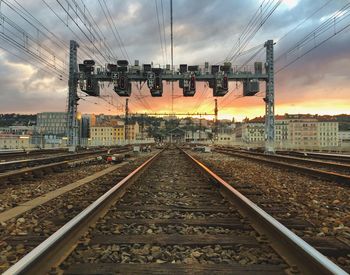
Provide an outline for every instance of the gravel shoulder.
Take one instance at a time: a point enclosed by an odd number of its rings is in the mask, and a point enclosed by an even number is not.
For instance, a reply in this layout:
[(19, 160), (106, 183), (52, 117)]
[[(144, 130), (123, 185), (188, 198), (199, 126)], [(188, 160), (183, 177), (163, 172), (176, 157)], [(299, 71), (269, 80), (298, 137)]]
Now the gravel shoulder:
[[(29, 211), (18, 217), (8, 220), (0, 225), (0, 272), (5, 270), (21, 258), (80, 212), (99, 197), (107, 191), (119, 181), (143, 162), (150, 157), (150, 154), (140, 154), (137, 158), (127, 160), (124, 165), (111, 173), (79, 187), (71, 191)], [(73, 168), (72, 179), (74, 174), (78, 174), (80, 178), (85, 177), (88, 173), (92, 174), (94, 170), (88, 167), (79, 173)], [(67, 175), (62, 175), (62, 179), (67, 180)], [(49, 190), (43, 186), (44, 194)]]
[[(190, 153), (196, 157), (209, 167), (218, 173), (224, 179), (238, 189), (245, 185), (251, 185), (256, 190), (262, 193), (262, 197), (265, 204), (262, 205), (258, 202), (254, 201), (255, 197), (247, 195), (252, 201), (264, 208), (266, 207), (266, 202), (270, 201), (270, 206), (277, 202), (284, 207), (284, 211), (269, 213), (276, 218), (297, 218), (310, 222), (311, 226), (303, 230), (292, 230), (302, 237), (333, 237), (339, 240), (350, 248), (350, 190), (349, 186), (343, 186), (337, 183), (333, 182), (319, 180), (284, 169), (278, 169), (270, 166), (236, 157), (226, 155), (218, 153)], [(342, 257), (336, 259), (337, 263), (350, 268), (350, 254), (346, 258)]]

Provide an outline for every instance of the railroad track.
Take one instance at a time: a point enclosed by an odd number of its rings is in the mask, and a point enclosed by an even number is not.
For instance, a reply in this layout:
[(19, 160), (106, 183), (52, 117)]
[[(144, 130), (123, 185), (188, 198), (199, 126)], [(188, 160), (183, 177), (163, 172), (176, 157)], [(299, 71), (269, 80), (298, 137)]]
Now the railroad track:
[(283, 155), (295, 156), (297, 157), (306, 158), (319, 159), (323, 160), (341, 162), (346, 163), (350, 163), (350, 157), (349, 155), (333, 154), (308, 152), (288, 151), (277, 151), (276, 153)]
[(36, 274), (62, 272), (66, 274), (158, 274), (220, 274), (245, 273), (249, 274), (294, 273), (302, 272), (306, 274), (347, 274), (345, 272), (249, 200), (194, 158), (176, 149), (164, 151), (148, 160), (119, 182), (111, 189), (10, 268), (3, 274)]
[(275, 167), (293, 170), (321, 179), (334, 181), (343, 184), (350, 184), (350, 165), (326, 161), (322, 161), (281, 155), (269, 155), (261, 153), (256, 152), (240, 151), (230, 148), (215, 148), (214, 150), (219, 153), (222, 153), (228, 155), (247, 159), (271, 165), (275, 166)]
[[(102, 151), (87, 152), (70, 155), (59, 156), (40, 159), (28, 160), (23, 160), (10, 162), (0, 163), (0, 180), (2, 188), (7, 184), (19, 184), (23, 180), (27, 180), (42, 176), (52, 172), (61, 171), (66, 168), (70, 166), (74, 166), (80, 163), (84, 164), (88, 162), (95, 161), (95, 158), (97, 155), (106, 154), (108, 150), (100, 150)], [(119, 148), (117, 149), (113, 149), (113, 153), (123, 154), (131, 150), (127, 148)]]
[(22, 151), (4, 152), (0, 152), (0, 160), (4, 160), (13, 159), (18, 157), (23, 158), (21, 157), (36, 156), (54, 154), (63, 153), (69, 151), (66, 149), (46, 149), (44, 150), (40, 150)]
[(55, 162), (78, 159), (82, 157), (102, 154), (106, 154), (108, 152), (115, 153), (124, 152), (128, 150), (130, 150), (130, 148), (126, 147), (122, 147), (120, 148), (108, 149), (93, 151), (89, 151), (72, 154), (68, 154), (56, 156), (42, 158), (17, 160), (4, 162), (0, 162), (0, 173), (2, 173), (11, 170), (18, 169), (26, 167), (32, 167), (40, 165), (49, 164)]

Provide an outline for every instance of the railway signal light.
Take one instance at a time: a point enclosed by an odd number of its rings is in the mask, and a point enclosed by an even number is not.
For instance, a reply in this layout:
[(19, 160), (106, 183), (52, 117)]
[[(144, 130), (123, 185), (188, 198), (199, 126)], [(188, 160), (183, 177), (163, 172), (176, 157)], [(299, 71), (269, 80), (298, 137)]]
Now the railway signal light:
[(226, 75), (225, 75), (222, 80), (222, 89), (226, 91), (228, 91), (228, 79)]
[(194, 74), (192, 74), (189, 80), (187, 79), (184, 80), (183, 91), (183, 95), (187, 97), (194, 96), (196, 91), (196, 79)]
[[(158, 68), (154, 68), (152, 69), (153, 77), (154, 75), (153, 88), (150, 87), (149, 86), (152, 97), (161, 97), (163, 92), (163, 87), (161, 73), (162, 73), (162, 69)], [(148, 74), (151, 76), (152, 74)]]
[(129, 81), (128, 77), (124, 74), (115, 74), (117, 75), (114, 75), (118, 77), (116, 83), (118, 85), (114, 86), (114, 90), (119, 96), (123, 97), (127, 97), (131, 95), (131, 84)]
[(127, 67), (129, 63), (128, 62), (127, 60), (118, 60), (117, 63), (118, 66), (123, 67)]
[[(93, 77), (88, 77), (86, 80), (86, 88), (81, 90), (91, 96), (99, 96), (100, 94), (100, 86), (97, 79), (91, 78)], [(80, 88), (84, 87), (83, 86), (82, 82), (81, 84), (80, 82)]]
[(257, 93), (259, 92), (259, 81), (257, 80), (244, 80), (243, 83), (243, 96), (253, 96)]
[(95, 65), (95, 61), (93, 60), (85, 60), (84, 59), (83, 64), (89, 66), (94, 66)]
[(108, 64), (107, 67), (108, 71), (112, 72), (116, 72), (117, 70), (117, 65), (115, 64)]
[(187, 72), (187, 64), (180, 64), (179, 71), (182, 75), (183, 74)]

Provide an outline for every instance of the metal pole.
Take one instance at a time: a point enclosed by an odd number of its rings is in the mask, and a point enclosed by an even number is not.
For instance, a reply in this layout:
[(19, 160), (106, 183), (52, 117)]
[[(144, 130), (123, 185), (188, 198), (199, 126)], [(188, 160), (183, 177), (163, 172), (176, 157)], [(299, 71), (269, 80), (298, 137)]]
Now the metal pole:
[[(174, 77), (174, 72), (173, 55), (173, 7), (172, 0), (170, 0), (170, 17), (171, 23), (170, 21), (171, 29), (171, 64), (172, 74)], [(174, 82), (172, 79), (172, 85), (171, 87), (172, 91), (171, 96), (172, 94), (172, 103), (171, 107), (172, 109), (172, 113), (174, 112), (173, 108), (174, 98)]]
[(129, 143), (129, 135), (128, 126), (129, 114), (128, 103), (129, 99), (127, 98), (126, 97), (125, 112), (125, 139), (127, 142), (128, 145)]
[(274, 145), (275, 139), (275, 120), (274, 113), (275, 109), (274, 98), (274, 59), (273, 44), (274, 46), (273, 40), (269, 40), (265, 43), (266, 51), (266, 62), (265, 66), (266, 70), (266, 74), (269, 76), (266, 82), (266, 97), (264, 98), (265, 104), (265, 153), (274, 153), (275, 151)]
[(199, 125), (199, 141), (200, 143), (201, 137), (202, 123), (201, 116), (200, 114)]
[(77, 49), (79, 46), (77, 42), (71, 39), (70, 44), (70, 48), (69, 69), (68, 92), (67, 125), (67, 131), (68, 145), (69, 151), (75, 152), (78, 144), (79, 135), (78, 134), (77, 108), (78, 97), (77, 92), (77, 75), (78, 71), (77, 58)]
[(215, 128), (214, 136), (214, 140), (218, 140), (218, 108), (217, 99), (215, 99), (215, 107), (214, 111), (215, 115), (215, 121), (214, 130)]

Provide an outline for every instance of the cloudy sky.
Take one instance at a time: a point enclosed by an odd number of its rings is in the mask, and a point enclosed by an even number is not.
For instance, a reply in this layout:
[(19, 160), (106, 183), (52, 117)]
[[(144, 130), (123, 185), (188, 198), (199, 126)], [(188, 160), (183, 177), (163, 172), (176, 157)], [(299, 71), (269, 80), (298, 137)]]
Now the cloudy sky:
[[(66, 110), (67, 82), (64, 74), (68, 69), (68, 46), (71, 39), (77, 40), (80, 45), (78, 56), (80, 62), (90, 56), (105, 62), (98, 52), (120, 59), (138, 60), (142, 63), (164, 64), (170, 62), (170, 5), (168, 0), (56, 0), (5, 0), (1, 2), (0, 49), (0, 107), (1, 113), (35, 113), (43, 111), (62, 111)], [(349, 95), (350, 89), (350, 28), (345, 28), (350, 22), (348, 0), (284, 0), (249, 41), (244, 50), (257, 47), (234, 61), (234, 65), (244, 64), (254, 53), (259, 52), (245, 68), (250, 68), (254, 61), (264, 61), (265, 55), (262, 44), (270, 38), (276, 42), (275, 49), (276, 71), (297, 58), (302, 58), (275, 75), (276, 91), (276, 113), (311, 113), (328, 114), (349, 113), (350, 105)], [(235, 51), (242, 33), (253, 17), (257, 20), (255, 26), (259, 25), (266, 9), (273, 7), (277, 0), (173, 0), (174, 44), (174, 64), (204, 64), (205, 60), (212, 64), (223, 61)], [(218, 98), (221, 118), (234, 117), (239, 120), (264, 114), (264, 86), (261, 82), (261, 93), (253, 97), (241, 97), (242, 92), (239, 83), (230, 83), (230, 91), (224, 98)], [(164, 96), (160, 98), (151, 98), (146, 87), (133, 87), (130, 107), (132, 112), (171, 112), (171, 84), (164, 83)], [(214, 105), (212, 91), (204, 84), (197, 83), (197, 95), (192, 98), (181, 97), (182, 91), (175, 82), (174, 112), (212, 112)], [(102, 92), (102, 98), (83, 97), (79, 102), (79, 111), (86, 113), (121, 113), (125, 99), (114, 94), (112, 86), (105, 82)], [(304, 56), (302, 54), (344, 28), (342, 32)], [(318, 27), (331, 18), (332, 24), (320, 35)], [(314, 37), (305, 45), (297, 48), (297, 43), (309, 34)], [(92, 38), (93, 27), (101, 37)], [(287, 50), (295, 48), (293, 52), (286, 54)], [(335, 13), (344, 7), (344, 11)], [(83, 13), (88, 20), (83, 19)]]

